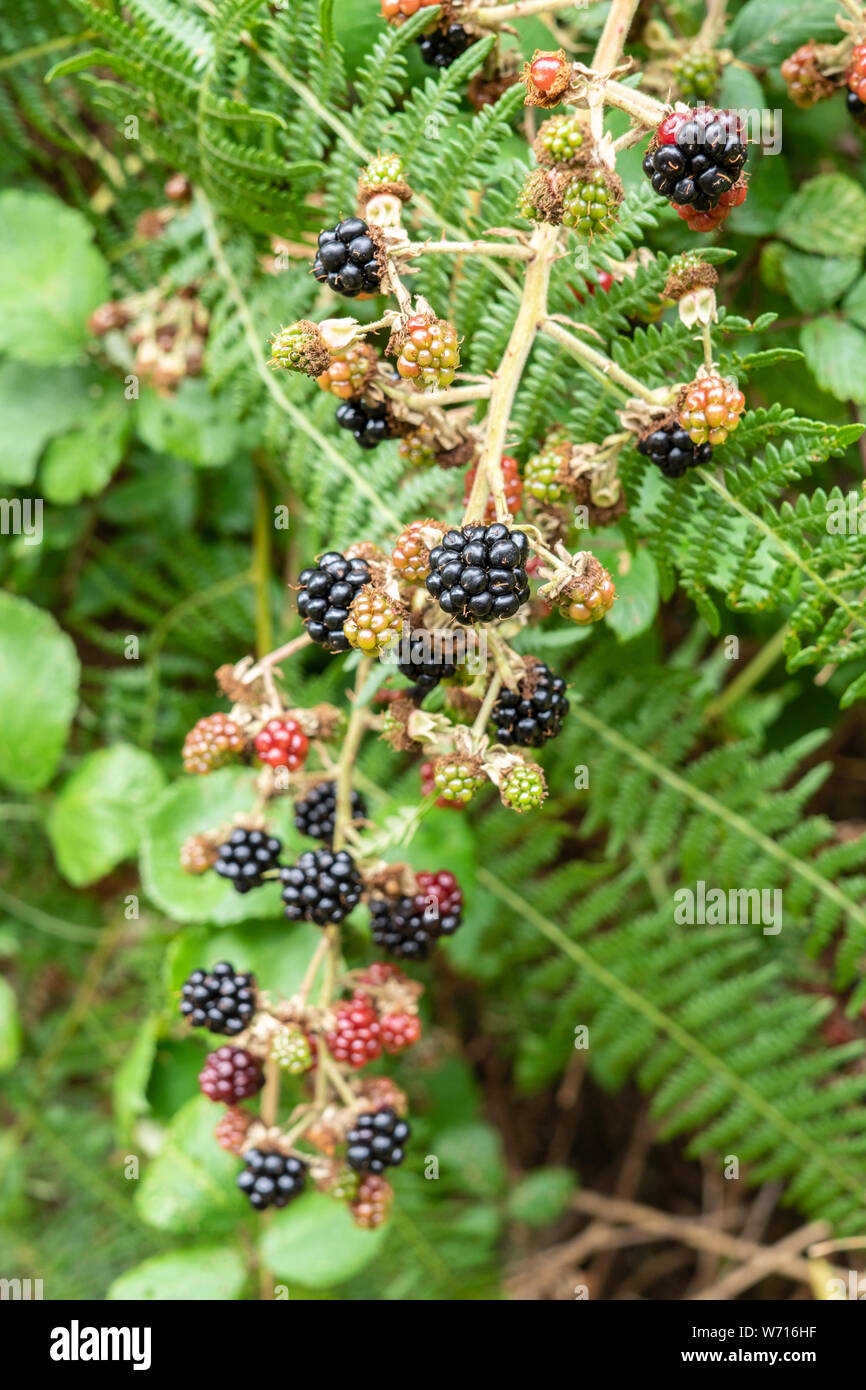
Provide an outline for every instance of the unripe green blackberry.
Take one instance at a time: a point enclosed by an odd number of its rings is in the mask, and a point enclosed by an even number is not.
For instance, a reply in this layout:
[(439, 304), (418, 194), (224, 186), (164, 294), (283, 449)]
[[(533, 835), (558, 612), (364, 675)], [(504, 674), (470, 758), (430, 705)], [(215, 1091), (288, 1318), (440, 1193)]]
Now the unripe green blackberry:
[(584, 131), (580, 117), (575, 114), (570, 115), (560, 114), (552, 117), (544, 121), (540, 128), (535, 144), (536, 155), (540, 163), (567, 163), (577, 156), (584, 142)]
[(715, 95), (720, 75), (720, 65), (715, 53), (705, 51), (684, 54), (676, 64), (673, 75), (682, 100), (692, 107), (702, 101), (710, 102)]
[(524, 469), (524, 486), (527, 493), (542, 504), (553, 504), (562, 498), (564, 490), (560, 475), (564, 447), (568, 448), (561, 436), (552, 435), (545, 443), (541, 451), (529, 459)]
[(313, 1064), (313, 1053), (309, 1040), (300, 1028), (292, 1025), (275, 1032), (270, 1042), (269, 1057), (290, 1075), (301, 1075), (309, 1071)]
[(388, 184), (392, 184), (402, 182), (404, 177), (402, 162), (398, 155), (389, 153), (379, 155), (363, 168), (361, 175), (361, 180), (363, 184), (370, 188)]
[(406, 613), (403, 607), (375, 585), (370, 583), (364, 587), (350, 605), (348, 616), (343, 626), (343, 632), (350, 645), (369, 655), (381, 655), (393, 641), (401, 636)]
[(400, 439), (398, 446), (398, 454), (413, 467), (428, 467), (436, 464), (436, 437), (434, 431), (428, 426), (422, 424), (417, 431)]
[(270, 365), (316, 377), (326, 371), (331, 361), (331, 355), (321, 336), (318, 326), (310, 321), (302, 320), (279, 330), (270, 341), (272, 354)]
[(500, 783), (500, 799), (505, 806), (520, 813), (538, 809), (543, 803), (547, 795), (546, 781), (541, 767), (536, 763), (516, 764), (506, 772)]
[(621, 192), (616, 186), (616, 175), (607, 174), (602, 169), (596, 169), (583, 178), (573, 180), (563, 192), (562, 223), (571, 228), (579, 237), (589, 240), (596, 236), (607, 236), (613, 229), (617, 221)]
[(361, 1181), (359, 1173), (347, 1168), (340, 1171), (333, 1183), (327, 1187), (327, 1194), (336, 1200), (350, 1202), (356, 1198)]
[(473, 764), (472, 760), (453, 757), (441, 757), (435, 762), (433, 780), (437, 796), (447, 802), (467, 804), (484, 781), (479, 768)]

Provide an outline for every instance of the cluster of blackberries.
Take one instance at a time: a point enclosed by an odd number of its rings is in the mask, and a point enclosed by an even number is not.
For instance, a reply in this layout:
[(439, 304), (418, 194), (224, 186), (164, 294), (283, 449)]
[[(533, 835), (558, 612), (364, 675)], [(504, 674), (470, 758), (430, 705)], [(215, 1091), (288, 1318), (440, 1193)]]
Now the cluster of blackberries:
[(419, 890), (416, 895), (382, 899), (372, 898), (370, 902), (372, 939), (375, 945), (389, 954), (404, 959), (425, 960), (433, 944), (442, 937), (453, 935), (461, 924), (463, 899), (461, 890), (453, 874), (442, 870), (438, 873), (421, 873), (416, 876)]
[[(304, 797), (295, 802), (294, 826), (303, 834), (330, 844), (333, 837), (336, 812), (336, 787), (334, 782), (324, 781), (313, 786)], [(359, 792), (351, 790), (351, 820), (364, 820), (367, 815), (366, 802)]]
[(305, 1187), (306, 1168), (299, 1158), (284, 1155), (277, 1151), (251, 1148), (244, 1155), (244, 1168), (237, 1178), (237, 1185), (247, 1196), (252, 1206), (258, 1211), (271, 1206), (281, 1208), (300, 1195)]
[(386, 1107), (374, 1112), (360, 1115), (352, 1129), (348, 1132), (346, 1158), (348, 1165), (357, 1171), (380, 1174), (389, 1166), (398, 1166), (404, 1159), (404, 1145), (411, 1132), (409, 1124), (400, 1118), (392, 1107)]
[(658, 146), (644, 157), (643, 168), (655, 191), (675, 204), (693, 207), (696, 211), (705, 212), (715, 207), (722, 195), (728, 192), (737, 181), (748, 156), (737, 113), (698, 107), (689, 114), (673, 113), (662, 122), (657, 132)]
[(355, 440), (362, 448), (371, 449), (393, 436), (387, 414), (386, 402), (368, 402), (358, 398), (351, 398), (337, 407), (335, 418), (339, 426), (351, 431)]
[(256, 997), (255, 978), (251, 973), (237, 973), (229, 962), (219, 962), (209, 972), (199, 969), (194, 970), (181, 988), (180, 1012), (194, 1027), (203, 1027), (217, 1034), (237, 1035), (247, 1027), (253, 1015)]
[(401, 675), (413, 682), (419, 693), (427, 694), (442, 680), (454, 676), (457, 668), (455, 663), (447, 660), (444, 656), (437, 657), (435, 650), (431, 653), (432, 634), (426, 630), (414, 629), (409, 639), (409, 650), (406, 654), (407, 659), (398, 662), (398, 669)]
[(543, 662), (537, 660), (521, 681), (517, 691), (503, 689), (491, 711), (491, 721), (494, 726), (496, 741), (506, 746), (539, 747), (559, 733), (569, 705), (565, 695), (566, 684), (563, 678), (554, 674)]
[(299, 576), (298, 611), (311, 638), (331, 652), (349, 651), (350, 643), (342, 630), (349, 615), (349, 607), (358, 592), (371, 578), (369, 567), (362, 558), (348, 560), (340, 552), (328, 552), (319, 559), (317, 566), (304, 569)]
[(349, 218), (338, 223), (334, 228), (323, 230), (318, 236), (318, 252), (311, 271), (317, 280), (328, 283), (333, 290), (347, 297), (354, 297), (361, 293), (373, 294), (379, 290), (382, 273), (382, 266), (367, 223), (359, 218)]
[(665, 477), (680, 478), (689, 468), (709, 462), (712, 457), (712, 448), (709, 443), (695, 444), (688, 433), (675, 422), (657, 429), (637, 442), (638, 451), (648, 457), (660, 470)]
[(466, 30), (459, 23), (452, 23), (443, 28), (436, 28), (424, 34), (417, 40), (422, 60), (427, 64), (441, 69), (449, 67), (471, 45), (472, 40)]
[(295, 866), (285, 867), (281, 870), (282, 896), (285, 917), (291, 921), (306, 920), (321, 926), (342, 921), (354, 908), (360, 900), (363, 885), (354, 861), (348, 851), (342, 850), (335, 853), (329, 849), (303, 851)]
[(261, 830), (238, 828), (231, 833), (229, 840), (218, 847), (218, 857), (213, 865), (217, 873), (231, 881), (237, 892), (244, 893), (264, 882), (263, 874), (279, 867), (279, 856), (282, 850), (282, 841)]
[(490, 525), (470, 525), (445, 533), (441, 543), (430, 552), (430, 572), (426, 581), (427, 590), (436, 599), (443, 610), (465, 626), (480, 620), (492, 621), (512, 617), (529, 598), (530, 589), (525, 566), (528, 555), (528, 539), (522, 531), (510, 529), (501, 522)]

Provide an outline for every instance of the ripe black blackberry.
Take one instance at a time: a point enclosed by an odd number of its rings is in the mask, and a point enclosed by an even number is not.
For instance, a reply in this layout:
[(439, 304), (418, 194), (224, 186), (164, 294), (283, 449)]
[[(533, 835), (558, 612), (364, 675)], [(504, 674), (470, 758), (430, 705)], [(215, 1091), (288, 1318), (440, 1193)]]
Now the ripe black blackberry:
[(690, 206), (699, 212), (705, 212), (717, 206), (722, 195), (730, 191), (739, 177), (748, 156), (737, 113), (698, 107), (688, 114), (674, 112), (661, 123), (656, 134), (657, 146), (644, 157), (643, 168), (655, 191), (678, 206)]
[[(336, 811), (336, 788), (334, 782), (324, 781), (313, 786), (304, 797), (295, 803), (294, 825), (301, 833), (322, 841), (329, 845), (332, 841)], [(358, 791), (351, 790), (351, 820), (364, 820), (367, 815), (367, 807), (364, 799)]]
[(324, 230), (319, 234), (317, 255), (312, 268), (314, 277), (345, 297), (354, 297), (361, 293), (373, 294), (379, 291), (383, 268), (379, 254), (367, 223), (359, 218), (350, 218), (342, 221), (333, 228)]
[(442, 937), (453, 935), (461, 924), (463, 899), (461, 890), (454, 876), (446, 870), (435, 873), (417, 874), (419, 892), (413, 896), (370, 900), (372, 940), (377, 947), (398, 958), (414, 960), (425, 960), (433, 944)]
[(282, 841), (261, 830), (238, 828), (231, 833), (229, 840), (219, 846), (214, 868), (219, 875), (229, 879), (238, 893), (245, 893), (264, 882), (263, 876), (265, 872), (279, 867), (279, 856), (282, 850)]
[(426, 630), (416, 629), (410, 634), (407, 659), (398, 662), (398, 672), (416, 685), (420, 692), (427, 693), (435, 687), (440, 681), (456, 674), (456, 664), (440, 656), (437, 660), (434, 647), (431, 653), (432, 634)]
[(866, 103), (859, 97), (857, 93), (849, 88), (846, 92), (846, 103), (847, 111), (858, 125), (862, 126), (866, 126)]
[(305, 1165), (296, 1157), (283, 1155), (277, 1151), (252, 1148), (243, 1155), (245, 1168), (237, 1177), (237, 1185), (247, 1196), (252, 1206), (258, 1211), (271, 1206), (281, 1208), (299, 1196), (304, 1190), (306, 1175)]
[(204, 1027), (214, 1033), (236, 1035), (247, 1027), (254, 1013), (256, 997), (255, 977), (249, 973), (237, 973), (229, 962), (219, 962), (208, 972), (201, 969), (194, 970), (182, 987), (181, 994), (180, 1011), (193, 1027)]
[(712, 457), (712, 447), (707, 443), (696, 445), (688, 433), (676, 421), (657, 429), (647, 436), (638, 440), (637, 449), (654, 463), (667, 478), (680, 478), (688, 468), (709, 462)]
[(329, 849), (304, 851), (294, 866), (281, 869), (282, 893), (285, 917), (291, 921), (306, 920), (323, 926), (329, 923), (339, 923), (354, 909), (361, 897), (362, 883), (353, 859), (344, 849), (335, 853)]
[(335, 417), (338, 425), (351, 431), (355, 440), (362, 448), (371, 449), (392, 436), (385, 403), (367, 402), (359, 398), (354, 398), (344, 402), (337, 407)]
[(565, 695), (565, 680), (556, 675), (542, 661), (536, 661), (521, 680), (517, 692), (504, 688), (491, 710), (491, 721), (494, 725), (496, 741), (506, 746), (539, 747), (559, 733), (569, 705)]
[(493, 621), (513, 616), (531, 595), (525, 566), (528, 555), (528, 539), (522, 531), (510, 529), (501, 522), (490, 525), (470, 525), (445, 533), (441, 544), (430, 551), (430, 572), (426, 581), (427, 590), (439, 603), (441, 608), (464, 626), (480, 620)]
[(402, 1163), (404, 1156), (404, 1145), (411, 1133), (409, 1124), (400, 1118), (392, 1107), (386, 1107), (377, 1111), (360, 1115), (354, 1126), (347, 1134), (347, 1145), (346, 1158), (348, 1165), (357, 1171), (381, 1174), (387, 1166), (396, 1166)]
[(436, 28), (424, 34), (417, 40), (422, 60), (427, 64), (441, 69), (449, 67), (473, 42), (466, 30), (459, 23), (453, 23), (444, 28)]
[(338, 552), (328, 552), (319, 558), (317, 566), (305, 568), (299, 576), (298, 611), (311, 638), (331, 652), (344, 652), (350, 650), (350, 644), (343, 631), (343, 626), (349, 615), (349, 607), (358, 592), (372, 578), (366, 561), (360, 558), (348, 559)]

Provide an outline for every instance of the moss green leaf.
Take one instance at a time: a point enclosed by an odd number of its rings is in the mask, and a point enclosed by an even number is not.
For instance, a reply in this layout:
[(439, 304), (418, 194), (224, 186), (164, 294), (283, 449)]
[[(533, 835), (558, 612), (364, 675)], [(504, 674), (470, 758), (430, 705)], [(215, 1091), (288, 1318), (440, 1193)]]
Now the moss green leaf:
[(86, 755), (62, 788), (50, 811), (47, 827), (59, 869), (65, 878), (77, 887), (102, 877), (119, 863), (137, 854), (143, 820), (165, 787), (165, 776), (152, 755), (127, 744), (117, 744)]
[(79, 662), (70, 638), (62, 631), (52, 616), (23, 598), (0, 593), (0, 714), (0, 782), (18, 791), (34, 791), (44, 786), (53, 776), (63, 750), (77, 702)]

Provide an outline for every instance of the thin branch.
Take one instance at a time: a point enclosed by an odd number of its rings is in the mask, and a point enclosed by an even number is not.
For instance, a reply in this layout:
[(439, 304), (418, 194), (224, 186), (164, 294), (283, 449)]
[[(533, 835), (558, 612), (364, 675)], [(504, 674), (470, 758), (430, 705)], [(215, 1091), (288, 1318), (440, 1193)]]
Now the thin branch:
[(429, 240), (424, 242), (409, 243), (405, 248), (401, 247), (399, 253), (400, 258), (406, 257), (440, 253), (467, 255), (480, 255), (502, 259), (531, 260), (534, 253), (528, 245), (518, 242), (486, 242), (482, 240), (470, 241), (439, 241)]
[(623, 391), (626, 396), (635, 396), (653, 405), (660, 405), (658, 393), (654, 392), (610, 359), (570, 333), (553, 319), (546, 318), (541, 325), (542, 331), (575, 357), (598, 379), (612, 383)]

